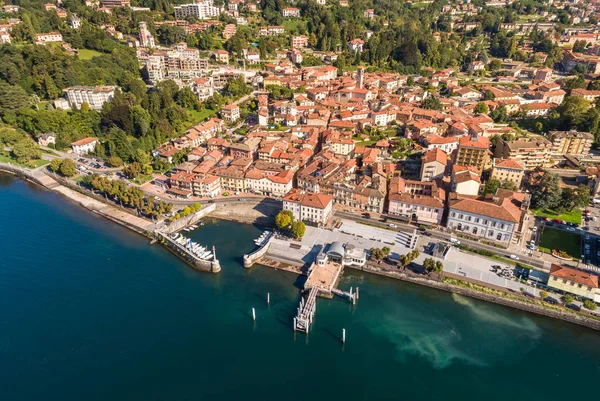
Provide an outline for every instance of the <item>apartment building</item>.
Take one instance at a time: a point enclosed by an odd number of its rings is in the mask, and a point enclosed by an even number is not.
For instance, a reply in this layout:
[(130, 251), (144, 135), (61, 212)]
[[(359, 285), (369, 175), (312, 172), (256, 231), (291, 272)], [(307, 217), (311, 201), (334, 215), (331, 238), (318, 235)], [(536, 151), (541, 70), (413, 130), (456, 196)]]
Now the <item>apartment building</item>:
[(224, 106), (221, 110), (221, 115), (224, 120), (228, 122), (233, 123), (237, 121), (240, 117), (240, 110), (238, 106), (234, 104)]
[(512, 159), (496, 159), (494, 169), (493, 167), (491, 178), (499, 180), (501, 182), (511, 182), (517, 187), (515, 188), (520, 188), (523, 178), (525, 169), (522, 164)]
[(404, 218), (408, 221), (413, 221), (419, 224), (441, 224), (445, 202), (445, 192), (439, 187), (435, 181), (431, 182), (404, 180), (399, 177), (391, 179), (389, 197), (388, 214)]
[(281, 12), (283, 17), (299, 17), (300, 15), (300, 9), (296, 8), (285, 8), (281, 10)]
[(288, 210), (292, 212), (295, 221), (303, 221), (321, 227), (327, 225), (333, 214), (333, 197), (327, 195), (301, 191), (293, 188), (283, 199), (283, 210)]
[(92, 109), (99, 111), (101, 110), (104, 103), (111, 100), (114, 96), (116, 86), (74, 86), (64, 89), (67, 99), (71, 108), (81, 109), (83, 103), (87, 103)]
[(53, 42), (62, 42), (63, 40), (62, 34), (58, 32), (51, 32), (47, 33), (35, 34), (36, 40), (36, 44), (43, 44)]
[(456, 155), (455, 164), (470, 167), (474, 167), (481, 171), (485, 168), (489, 160), (490, 150), (489, 152), (490, 145), (490, 141), (488, 138), (479, 136), (466, 136), (459, 139), (458, 151)]
[(80, 155), (87, 154), (91, 152), (95, 149), (96, 144), (98, 143), (98, 139), (93, 137), (87, 137), (72, 143), (71, 144), (74, 153), (79, 156)]
[(554, 154), (567, 155), (586, 155), (588, 154), (594, 140), (594, 136), (588, 132), (580, 132), (573, 130), (569, 131), (549, 131), (549, 139), (552, 143), (552, 151)]
[(213, 0), (205, 0), (199, 2), (195, 1), (191, 4), (185, 4), (178, 6), (174, 7), (174, 15), (176, 19), (186, 19), (186, 17), (191, 16), (195, 17), (199, 19), (208, 19), (220, 16), (222, 9), (213, 5)]
[(551, 156), (553, 149), (552, 143), (543, 137), (537, 136), (532, 138), (509, 141), (504, 140), (496, 145), (495, 158), (512, 159), (522, 165), (527, 170), (531, 170), (537, 167), (543, 167), (550, 164)]
[(448, 155), (442, 150), (438, 148), (433, 148), (435, 149), (430, 150), (424, 154), (421, 160), (421, 166), (420, 177), (421, 181), (431, 181), (442, 178), (447, 167), (448, 161)]

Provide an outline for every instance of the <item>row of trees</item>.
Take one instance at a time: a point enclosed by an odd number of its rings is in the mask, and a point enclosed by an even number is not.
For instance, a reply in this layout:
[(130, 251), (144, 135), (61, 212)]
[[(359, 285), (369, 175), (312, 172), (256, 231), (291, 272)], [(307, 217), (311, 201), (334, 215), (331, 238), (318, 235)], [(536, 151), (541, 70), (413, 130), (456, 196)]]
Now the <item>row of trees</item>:
[(304, 236), (306, 229), (305, 223), (301, 221), (294, 221), (293, 215), (291, 211), (287, 210), (282, 210), (276, 215), (275, 222), (278, 229), (288, 231), (295, 238), (301, 238)]
[(190, 206), (186, 206), (179, 212), (175, 214), (171, 217), (171, 221), (173, 221), (189, 216), (189, 215), (198, 211), (202, 208), (200, 203), (195, 203)]
[(139, 188), (135, 186), (128, 186), (125, 182), (118, 180), (111, 180), (105, 177), (100, 176), (96, 174), (85, 177), (82, 183), (90, 186), (94, 189), (107, 197), (112, 197), (114, 201), (118, 202), (123, 206), (129, 206), (150, 217), (158, 217), (170, 213), (173, 208), (173, 204), (161, 200), (157, 202), (154, 196), (150, 196), (146, 199), (144, 192)]

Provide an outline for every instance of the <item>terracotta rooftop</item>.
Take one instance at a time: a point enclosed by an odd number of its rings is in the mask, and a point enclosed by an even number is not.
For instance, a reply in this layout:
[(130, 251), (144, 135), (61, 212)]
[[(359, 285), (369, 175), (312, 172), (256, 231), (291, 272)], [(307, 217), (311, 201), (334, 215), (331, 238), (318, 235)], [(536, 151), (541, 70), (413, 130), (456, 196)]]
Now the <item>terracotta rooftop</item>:
[(554, 264), (551, 265), (550, 275), (560, 278), (568, 280), (581, 284), (594, 288), (598, 288), (598, 276), (594, 275), (590, 273)]

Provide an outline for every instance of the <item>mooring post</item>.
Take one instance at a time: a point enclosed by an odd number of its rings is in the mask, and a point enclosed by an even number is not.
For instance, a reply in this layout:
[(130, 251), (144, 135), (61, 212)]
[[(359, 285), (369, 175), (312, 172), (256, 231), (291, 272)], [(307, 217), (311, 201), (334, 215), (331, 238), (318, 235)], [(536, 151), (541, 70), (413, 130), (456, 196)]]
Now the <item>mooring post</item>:
[(267, 304), (270, 304), (270, 293), (267, 293)]
[(353, 294), (353, 287), (350, 287), (350, 291), (349, 291), (351, 298)]
[(359, 287), (357, 287), (356, 290), (356, 297), (358, 300), (359, 296)]
[(256, 320), (255, 308), (252, 308), (252, 317), (255, 322)]
[(342, 330), (342, 343), (345, 343), (346, 339), (346, 331), (344, 327)]
[(294, 331), (298, 330), (297, 329), (297, 318), (294, 318), (294, 324), (293, 322), (294, 326), (292, 327), (294, 327)]

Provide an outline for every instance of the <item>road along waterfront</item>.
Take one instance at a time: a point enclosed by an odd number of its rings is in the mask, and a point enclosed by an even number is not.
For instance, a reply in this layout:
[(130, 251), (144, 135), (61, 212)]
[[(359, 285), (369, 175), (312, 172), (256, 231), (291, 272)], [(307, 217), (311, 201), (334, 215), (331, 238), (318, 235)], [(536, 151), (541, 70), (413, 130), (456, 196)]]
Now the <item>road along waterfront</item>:
[[(489, 400), (526, 399), (561, 400), (573, 395), (572, 387), (563, 383), (592, 382), (597, 377), (600, 357), (600, 339), (595, 332), (577, 326), (357, 271), (347, 270), (339, 284), (342, 289), (361, 286), (360, 302), (354, 307), (342, 299), (318, 300), (318, 313), (308, 336), (289, 329), (299, 300), (299, 277), (264, 267), (242, 268), (242, 254), (250, 252), (261, 229), (216, 219), (190, 234), (190, 238), (200, 243), (215, 242), (223, 269), (219, 276), (192, 271), (162, 247), (148, 245), (147, 240), (126, 229), (64, 202), (61, 196), (4, 176), (0, 181), (0, 219), (8, 229), (0, 231), (3, 254), (0, 270), (0, 313), (3, 328), (0, 343), (0, 364), (6, 368), (0, 380), (4, 400), (80, 400), (83, 393), (87, 400), (139, 401), (196, 399), (211, 400), (305, 400), (308, 393), (312, 400), (434, 399)], [(594, 396), (593, 386), (577, 386), (577, 396)], [(343, 327), (347, 330), (345, 345), (340, 344)], [(251, 307), (256, 308), (257, 322), (251, 319)]]

